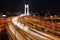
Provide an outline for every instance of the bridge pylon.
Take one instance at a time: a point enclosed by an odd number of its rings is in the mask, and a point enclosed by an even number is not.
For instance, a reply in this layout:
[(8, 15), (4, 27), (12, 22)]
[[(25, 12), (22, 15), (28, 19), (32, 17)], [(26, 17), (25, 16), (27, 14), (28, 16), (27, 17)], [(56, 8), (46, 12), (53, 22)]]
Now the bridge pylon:
[(29, 15), (29, 4), (25, 4), (25, 8), (24, 11), (25, 15)]

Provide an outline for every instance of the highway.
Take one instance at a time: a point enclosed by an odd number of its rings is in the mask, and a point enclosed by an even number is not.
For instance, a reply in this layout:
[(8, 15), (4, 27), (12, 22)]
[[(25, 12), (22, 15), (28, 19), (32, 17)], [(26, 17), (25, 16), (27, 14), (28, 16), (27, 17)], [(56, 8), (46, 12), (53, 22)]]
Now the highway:
[[(6, 29), (10, 35), (12, 36), (13, 40), (59, 40), (59, 38), (57, 38), (47, 33), (44, 32), (43, 31), (40, 31), (40, 27), (35, 27), (34, 25), (36, 24), (31, 25), (30, 23), (34, 23), (34, 21), (33, 20), (28, 20), (28, 21), (24, 19), (24, 17), (22, 16), (20, 17), (20, 16), (17, 16), (12, 18), (8, 18), (9, 21), (8, 21)], [(41, 20), (38, 20), (38, 21), (37, 20), (34, 20), (37, 21), (37, 22)], [(29, 22), (31, 22), (29, 23)]]
[[(17, 25), (15, 20), (15, 24), (20, 28), (28, 33), (34, 36), (35, 38), (38, 34), (37, 34), (29, 30), (27, 26), (25, 27), (23, 26), (23, 24), (22, 25), (21, 24), (19, 24), (19, 21)], [(16, 20), (16, 19), (15, 19)], [(39, 38), (39, 37), (38, 38)]]

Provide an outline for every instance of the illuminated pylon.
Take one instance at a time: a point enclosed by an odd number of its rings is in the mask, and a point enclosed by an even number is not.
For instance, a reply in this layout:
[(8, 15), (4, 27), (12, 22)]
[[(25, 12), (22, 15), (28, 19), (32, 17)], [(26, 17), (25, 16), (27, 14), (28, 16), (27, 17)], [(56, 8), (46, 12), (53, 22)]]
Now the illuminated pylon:
[(29, 5), (27, 4), (25, 4), (25, 8), (24, 12), (25, 10), (25, 15), (29, 15)]

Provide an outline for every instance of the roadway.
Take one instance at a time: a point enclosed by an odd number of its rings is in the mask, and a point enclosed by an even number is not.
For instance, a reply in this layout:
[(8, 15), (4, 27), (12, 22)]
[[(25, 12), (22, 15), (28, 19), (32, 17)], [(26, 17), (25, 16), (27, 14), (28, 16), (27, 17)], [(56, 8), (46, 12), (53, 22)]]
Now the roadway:
[[(34, 38), (34, 40), (38, 38), (36, 36), (37, 34), (33, 32), (28, 29), (28, 26), (24, 26), (24, 24), (22, 24), (16, 21), (16, 19), (15, 17), (15, 21), (13, 20), (14, 21), (15, 25), (19, 26), (18, 27), (26, 32), (32, 36), (31, 39), (33, 40)], [(40, 37), (39, 40), (41, 39)], [(17, 19), (18, 19), (18, 18), (17, 17)], [(16, 24), (16, 23), (17, 23), (18, 24)]]
[[(24, 19), (24, 17), (17, 16), (12, 18), (8, 18), (7, 22), (8, 21), (7, 25), (8, 27), (6, 27), (7, 30), (14, 40), (59, 40), (58, 38), (56, 38), (48, 34), (40, 31), (37, 31), (41, 29), (38, 29), (39, 27), (38, 28), (29, 24), (28, 22), (29, 22)], [(35, 21), (37, 21), (36, 19)], [(38, 20), (39, 22), (40, 20)], [(33, 23), (33, 20), (32, 23)], [(8, 31), (8, 30), (10, 30)], [(8, 21), (9, 20), (9, 21)], [(30, 20), (29, 20), (30, 21)], [(34, 24), (35, 25), (35, 24)], [(10, 32), (9, 31), (10, 31)], [(55, 38), (55, 39), (54, 38)]]

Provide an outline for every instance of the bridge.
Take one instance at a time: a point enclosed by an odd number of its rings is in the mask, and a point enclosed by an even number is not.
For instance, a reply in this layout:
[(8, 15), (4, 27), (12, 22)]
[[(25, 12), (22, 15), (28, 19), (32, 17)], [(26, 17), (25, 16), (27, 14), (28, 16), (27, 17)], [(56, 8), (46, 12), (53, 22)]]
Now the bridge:
[[(53, 23), (51, 24), (51, 22), (47, 22), (47, 21), (38, 18), (35, 18), (35, 17), (29, 16), (29, 11), (25, 11), (25, 14), (21, 14), (22, 15), (16, 16), (16, 17), (10, 17), (6, 19), (6, 21), (7, 23), (6, 23), (6, 29), (9, 36), (9, 37), (10, 40), (60, 40), (60, 36), (57, 36), (60, 35), (60, 24), (55, 25), (55, 23)], [(29, 6), (28, 5), (25, 5), (25, 10), (30, 10), (28, 9)], [(57, 34), (59, 34), (57, 35)], [(57, 28), (57, 29), (56, 28)], [(59, 29), (58, 28), (59, 28)], [(57, 31), (56, 31), (57, 30)]]

